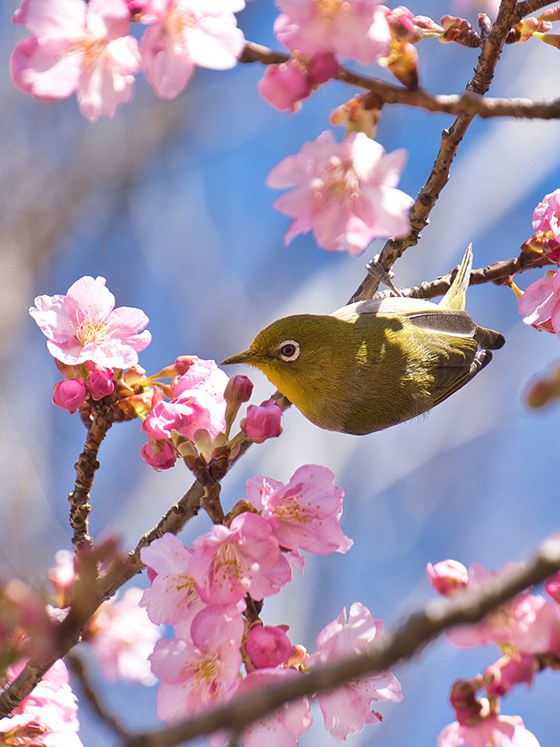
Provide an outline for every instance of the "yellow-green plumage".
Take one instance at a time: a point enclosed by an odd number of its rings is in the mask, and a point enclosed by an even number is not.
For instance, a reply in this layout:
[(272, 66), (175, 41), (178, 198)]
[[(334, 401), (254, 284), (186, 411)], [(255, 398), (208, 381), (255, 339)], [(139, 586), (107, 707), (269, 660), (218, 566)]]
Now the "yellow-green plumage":
[(226, 364), (243, 362), (261, 369), (273, 384), (311, 421), (322, 428), (356, 434), (363, 434), (383, 429), (417, 416), (433, 407), (463, 386), (491, 360), (491, 350), (501, 347), (505, 340), (499, 333), (477, 326), (464, 308), (465, 292), (469, 282), (472, 257), (469, 247), (453, 284), (439, 306), (425, 300), (394, 297), (362, 302), (346, 306), (330, 315), (301, 314), (278, 319), (258, 334), (248, 350), (227, 359)]

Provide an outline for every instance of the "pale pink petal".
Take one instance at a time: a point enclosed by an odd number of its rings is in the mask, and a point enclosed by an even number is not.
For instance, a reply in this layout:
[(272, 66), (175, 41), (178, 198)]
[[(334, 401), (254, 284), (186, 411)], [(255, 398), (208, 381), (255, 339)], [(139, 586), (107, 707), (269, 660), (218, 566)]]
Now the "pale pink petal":
[(18, 43), (14, 49), (10, 61), (10, 71), (15, 84), (24, 91), (39, 99), (54, 100), (63, 99), (75, 91), (80, 75), (80, 57), (67, 54), (68, 43), (65, 39), (56, 38), (40, 40), (35, 37), (30, 37)]
[(13, 21), (17, 23), (25, 24), (34, 35), (41, 38), (49, 38), (53, 37), (66, 38), (75, 34), (77, 29), (85, 29), (86, 3), (82, 0), (57, 0), (53, 3), (46, 0), (24, 0), (15, 14)]
[(172, 45), (162, 24), (157, 24), (148, 28), (144, 36), (142, 46), (142, 57), (147, 78), (157, 95), (166, 99), (176, 98), (183, 90), (189, 81), (194, 71), (194, 62), (188, 54), (175, 54)]
[(189, 49), (193, 62), (197, 65), (213, 69), (226, 69), (234, 67), (237, 63), (237, 59), (243, 50), (245, 42), (243, 32), (234, 25), (235, 19), (223, 15), (217, 17), (207, 16), (201, 19), (199, 23), (188, 36)]

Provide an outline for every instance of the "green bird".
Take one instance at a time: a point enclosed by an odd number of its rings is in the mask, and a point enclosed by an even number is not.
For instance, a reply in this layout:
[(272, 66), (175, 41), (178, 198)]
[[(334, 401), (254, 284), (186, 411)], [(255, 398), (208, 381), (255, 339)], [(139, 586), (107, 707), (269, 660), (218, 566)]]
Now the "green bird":
[(268, 378), (311, 422), (324, 429), (360, 435), (384, 429), (413, 418), (429, 410), (459, 390), (492, 360), (492, 350), (501, 348), (506, 341), (500, 333), (478, 326), (464, 309), (472, 265), (472, 251), (469, 245), (452, 285), (439, 304), (420, 299), (401, 297), (378, 298), (347, 305), (329, 315), (298, 314), (277, 320), (258, 333), (248, 349), (224, 360), (223, 364), (245, 363), (263, 371)]

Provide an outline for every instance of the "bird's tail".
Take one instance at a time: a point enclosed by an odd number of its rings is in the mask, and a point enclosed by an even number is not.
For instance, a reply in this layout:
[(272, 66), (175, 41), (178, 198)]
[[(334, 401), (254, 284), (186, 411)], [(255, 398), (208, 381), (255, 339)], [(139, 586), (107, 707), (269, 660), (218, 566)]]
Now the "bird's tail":
[(472, 245), (469, 244), (455, 277), (449, 289), (440, 302), (440, 306), (447, 309), (464, 310), (466, 301), (466, 292), (469, 284), (472, 267), (473, 256), (472, 253)]

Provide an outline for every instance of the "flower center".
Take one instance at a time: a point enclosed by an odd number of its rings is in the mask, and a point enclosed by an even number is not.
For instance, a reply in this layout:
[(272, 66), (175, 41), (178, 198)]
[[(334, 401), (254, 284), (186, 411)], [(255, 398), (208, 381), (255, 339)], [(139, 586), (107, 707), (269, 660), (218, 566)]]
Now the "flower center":
[(109, 326), (106, 322), (104, 318), (99, 318), (100, 312), (98, 311), (94, 313), (90, 311), (80, 322), (78, 312), (76, 312), (76, 326), (75, 331), (76, 337), (82, 346), (92, 343), (99, 343), (108, 340), (111, 336), (112, 332)]
[(204, 684), (209, 685), (216, 681), (220, 673), (221, 668), (219, 656), (216, 652), (212, 652), (205, 655), (194, 664), (193, 669), (196, 681), (198, 685)]
[(346, 0), (316, 0), (316, 6), (319, 14), (324, 21), (330, 21), (343, 10)]
[(342, 203), (346, 205), (350, 205), (358, 200), (359, 196), (359, 180), (351, 164), (347, 162), (343, 162), (340, 158), (332, 156), (328, 166), (325, 170), (323, 177), (314, 180), (314, 198), (318, 206), (323, 207), (325, 202), (335, 202), (339, 205)]
[(185, 10), (175, 7), (169, 13), (166, 26), (169, 36), (172, 38), (175, 45), (184, 51), (187, 44), (186, 40), (188, 33), (196, 27), (197, 23), (196, 17), (192, 11)]

